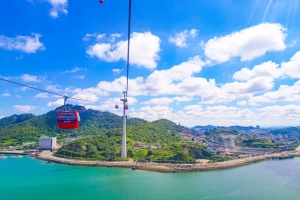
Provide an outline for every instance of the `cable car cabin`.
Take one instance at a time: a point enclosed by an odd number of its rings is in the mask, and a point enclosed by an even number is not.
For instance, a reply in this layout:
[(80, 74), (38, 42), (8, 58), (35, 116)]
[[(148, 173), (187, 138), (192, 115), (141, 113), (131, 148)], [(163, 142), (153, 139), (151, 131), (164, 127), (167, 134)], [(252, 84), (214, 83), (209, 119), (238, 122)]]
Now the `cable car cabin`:
[(118, 109), (120, 107), (117, 105), (115, 105), (115, 109)]
[(80, 118), (79, 114), (77, 110), (71, 111), (66, 111), (60, 110), (58, 118), (58, 127), (61, 129), (77, 129), (79, 128)]

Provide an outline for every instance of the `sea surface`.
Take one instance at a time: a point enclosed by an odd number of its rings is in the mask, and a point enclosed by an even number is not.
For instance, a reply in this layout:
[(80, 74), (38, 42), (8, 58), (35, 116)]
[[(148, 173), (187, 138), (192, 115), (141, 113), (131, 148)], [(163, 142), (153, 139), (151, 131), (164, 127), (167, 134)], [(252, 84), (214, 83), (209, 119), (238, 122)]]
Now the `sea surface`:
[(52, 163), (35, 159), (28, 156), (21, 158), (11, 158), (0, 160), (0, 200), (58, 200), (63, 199), (74, 200), (88, 199), (86, 200), (103, 199), (116, 200), (129, 199), (135, 200), (149, 199), (157, 200), (196, 199), (249, 200), (281, 200), (300, 199), (300, 158), (280, 160), (265, 161), (241, 167), (231, 169), (201, 172), (179, 173), (163, 173), (117, 168), (93, 167), (72, 166)]

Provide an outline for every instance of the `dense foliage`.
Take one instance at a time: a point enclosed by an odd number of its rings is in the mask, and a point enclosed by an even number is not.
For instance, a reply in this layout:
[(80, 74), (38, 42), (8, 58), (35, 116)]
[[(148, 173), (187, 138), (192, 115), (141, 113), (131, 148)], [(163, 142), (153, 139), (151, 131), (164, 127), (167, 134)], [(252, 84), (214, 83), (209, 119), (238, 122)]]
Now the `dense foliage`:
[[(0, 126), (1, 138), (1, 146), (14, 146), (23, 144), (25, 142), (35, 142), (38, 144), (39, 137), (43, 135), (50, 136), (56, 136), (61, 143), (66, 137), (76, 138), (76, 140), (66, 144), (55, 153), (59, 156), (83, 159), (112, 160), (120, 160), (122, 137), (122, 132), (123, 118), (115, 114), (88, 109), (82, 106), (78, 106), (66, 105), (70, 109), (75, 109), (79, 111), (81, 119), (80, 129), (74, 130), (59, 130), (57, 126), (57, 118), (59, 111), (62, 107), (58, 108), (43, 115), (38, 116), (28, 115), (20, 116), (16, 115), (2, 120), (2, 126)], [(220, 159), (217, 155), (201, 146), (190, 143), (186, 143), (182, 142), (181, 132), (186, 129), (168, 120), (163, 119), (152, 122), (148, 122), (144, 120), (130, 117), (127, 121), (127, 153), (129, 158), (140, 161), (171, 162), (193, 162), (199, 158), (207, 158), (215, 160)], [(11, 120), (15, 118), (20, 120)]]
[[(141, 123), (134, 126), (128, 126), (127, 133), (127, 156), (136, 161), (170, 162), (195, 162), (195, 159), (206, 158), (214, 160), (220, 160), (219, 156), (213, 152), (209, 151), (203, 146), (190, 143), (183, 143), (181, 135), (179, 134), (183, 128), (168, 120), (159, 120), (151, 123), (147, 122)], [(64, 157), (70, 157), (80, 159), (92, 159), (112, 161), (113, 160), (120, 160), (122, 137), (122, 129), (113, 129), (104, 131), (94, 136), (85, 137), (70, 143), (64, 146), (56, 152), (56, 155)]]
[(245, 140), (242, 142), (242, 146), (252, 147), (259, 148), (271, 148), (276, 146), (276, 144), (275, 143), (267, 142), (264, 141), (257, 138), (252, 138), (250, 139)]
[[(63, 108), (60, 107), (45, 114), (39, 116), (35, 116), (31, 114), (18, 115), (14, 115), (10, 117), (4, 118), (0, 120), (0, 140), (1, 146), (13, 146), (20, 145), (24, 142), (38, 142), (39, 137), (44, 135), (49, 136), (56, 136), (60, 142), (63, 139), (69, 137), (73, 137), (85, 135), (94, 135), (100, 133), (104, 130), (115, 128), (122, 128), (122, 117), (108, 112), (96, 111), (97, 110), (87, 109), (82, 106), (77, 106), (67, 105), (67, 108), (71, 110), (75, 109), (79, 111), (81, 119), (80, 126), (79, 130), (60, 130), (57, 125), (57, 119), (59, 111)], [(145, 122), (145, 120), (133, 118), (132, 119), (128, 119), (127, 124), (129, 125), (133, 124), (137, 124)]]

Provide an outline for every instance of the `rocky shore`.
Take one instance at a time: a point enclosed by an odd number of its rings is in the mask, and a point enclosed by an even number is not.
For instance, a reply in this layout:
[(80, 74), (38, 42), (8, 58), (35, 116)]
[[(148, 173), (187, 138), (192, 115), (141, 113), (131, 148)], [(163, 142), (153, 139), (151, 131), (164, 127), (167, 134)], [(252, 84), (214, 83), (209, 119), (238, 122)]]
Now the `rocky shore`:
[(254, 163), (265, 160), (278, 159), (288, 158), (292, 156), (300, 156), (300, 145), (296, 150), (292, 152), (288, 152), (272, 154), (264, 155), (254, 156), (222, 162), (207, 162), (192, 164), (169, 164), (163, 163), (165, 164), (151, 163), (139, 163), (130, 161), (126, 162), (117, 162), (95, 161), (80, 160), (74, 159), (70, 159), (53, 156), (51, 151), (45, 151), (36, 156), (38, 157), (36, 158), (52, 162), (71, 165), (91, 166), (110, 167), (115, 167), (130, 168), (134, 170), (137, 169), (152, 171), (163, 172), (183, 172), (202, 171), (222, 169), (232, 168)]

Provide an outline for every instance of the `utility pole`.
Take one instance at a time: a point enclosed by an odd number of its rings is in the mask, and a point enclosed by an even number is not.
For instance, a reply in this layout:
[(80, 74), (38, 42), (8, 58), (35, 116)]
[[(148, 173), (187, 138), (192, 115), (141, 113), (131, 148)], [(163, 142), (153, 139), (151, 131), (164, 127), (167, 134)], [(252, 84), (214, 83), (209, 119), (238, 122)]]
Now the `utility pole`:
[(123, 91), (124, 97), (124, 98), (120, 100), (123, 101), (123, 126), (122, 143), (122, 149), (121, 156), (122, 158), (126, 158), (127, 156), (126, 139), (126, 111), (128, 108), (127, 98), (128, 90), (128, 83), (129, 71), (129, 67), (130, 43), (130, 33), (131, 15), (131, 0), (129, 0), (128, 15), (128, 39), (127, 56), (127, 84), (126, 91)]

